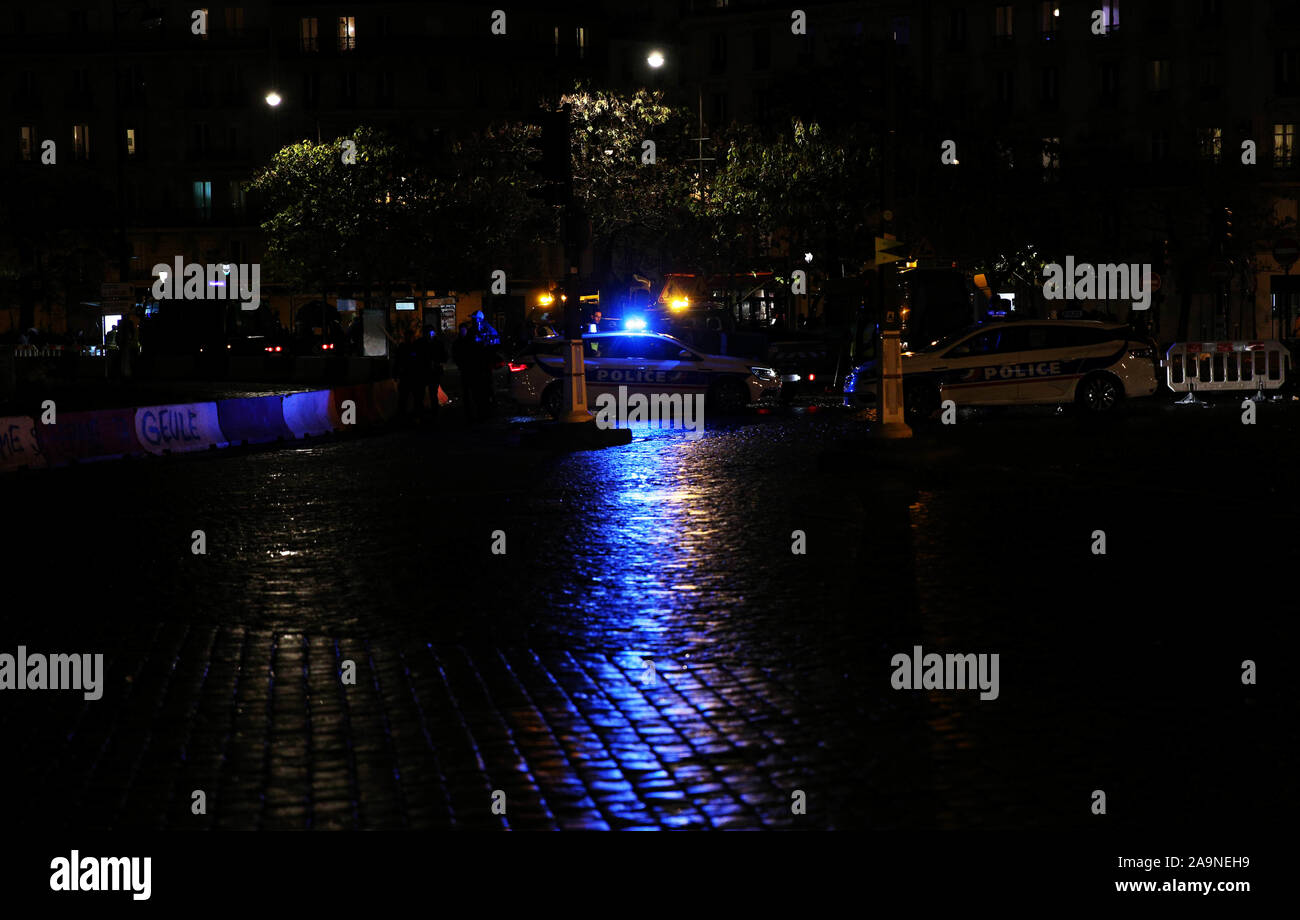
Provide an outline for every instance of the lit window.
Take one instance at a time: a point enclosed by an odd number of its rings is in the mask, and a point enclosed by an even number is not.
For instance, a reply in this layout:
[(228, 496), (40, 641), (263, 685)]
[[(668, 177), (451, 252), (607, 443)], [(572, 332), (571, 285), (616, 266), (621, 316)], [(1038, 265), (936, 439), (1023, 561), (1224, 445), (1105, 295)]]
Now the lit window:
[(1292, 168), (1295, 164), (1295, 142), (1296, 128), (1295, 124), (1274, 124), (1273, 129), (1274, 142), (1273, 147), (1273, 166), (1280, 168)]
[(226, 31), (232, 34), (238, 34), (242, 33), (244, 25), (243, 7), (227, 7), (225, 10), (225, 23)]
[(1199, 130), (1199, 151), (1202, 158), (1216, 164), (1220, 163), (1222, 159), (1222, 128), (1204, 128)]
[(34, 126), (21, 126), (19, 129), (19, 155), (21, 160), (29, 161), (33, 158), (34, 140)]
[(300, 19), (300, 49), (305, 52), (314, 52), (319, 50), (318, 43), (318, 20), (314, 16)]
[(560, 30), (557, 25), (553, 30), (553, 35), (554, 55), (558, 58), (560, 50)]
[(1061, 139), (1057, 137), (1044, 137), (1042, 141), (1042, 166), (1044, 173), (1044, 181), (1054, 181), (1060, 169), (1060, 151)]
[(1102, 22), (1106, 32), (1109, 33), (1118, 31), (1120, 25), (1119, 0), (1113, 0), (1113, 2), (1104, 2), (1101, 4), (1102, 18)]
[(1014, 7), (1010, 5), (996, 6), (995, 15), (995, 35), (1000, 43), (1006, 43), (1011, 40), (1013, 33), (1013, 15)]
[(240, 212), (244, 210), (246, 203), (245, 191), (242, 180), (233, 179), (229, 181), (230, 201), (232, 210), (236, 212)]
[(134, 128), (126, 128), (126, 148), (128, 157), (134, 157), (136, 154), (136, 134)]
[(576, 28), (575, 41), (578, 51), (578, 56), (580, 59), (585, 57), (586, 42), (585, 37), (585, 28), (580, 26)]
[(355, 50), (355, 17), (338, 17), (338, 26), (337, 30), (339, 47), (339, 51), (344, 51)]
[(80, 160), (85, 160), (89, 158), (89, 125), (74, 125), (74, 158)]
[(1154, 92), (1165, 91), (1169, 89), (1170, 64), (1169, 60), (1150, 60), (1148, 67), (1148, 85), (1150, 90)]
[(198, 180), (193, 182), (193, 196), (194, 208), (197, 216), (203, 219), (211, 218), (211, 181)]
[(1043, 0), (1040, 4), (1040, 32), (1045, 40), (1051, 40), (1056, 32), (1060, 12), (1054, 0)]

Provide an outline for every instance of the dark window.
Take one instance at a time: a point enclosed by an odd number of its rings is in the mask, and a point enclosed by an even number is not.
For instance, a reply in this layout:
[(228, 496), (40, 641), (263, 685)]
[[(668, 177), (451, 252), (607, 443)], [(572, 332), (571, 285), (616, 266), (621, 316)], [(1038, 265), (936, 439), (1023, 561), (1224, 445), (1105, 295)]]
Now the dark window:
[(765, 70), (770, 67), (771, 57), (771, 32), (767, 29), (758, 29), (753, 34), (753, 66), (755, 70)]
[(955, 8), (950, 11), (947, 38), (949, 51), (960, 51), (965, 49), (967, 40), (967, 17), (965, 8)]
[(1098, 97), (1100, 102), (1105, 105), (1114, 105), (1119, 99), (1119, 68), (1117, 63), (1113, 61), (1106, 61), (1099, 64), (1098, 69)]
[(1011, 108), (1014, 104), (1014, 73), (1008, 69), (996, 73), (998, 103), (1005, 108)]
[(313, 73), (308, 73), (303, 75), (303, 96), (304, 106), (308, 108), (318, 108), (320, 100), (320, 83), (319, 74)]
[(342, 73), (339, 78), (339, 92), (342, 103), (350, 105), (355, 104), (358, 94), (358, 78), (356, 73)]
[(1276, 90), (1279, 94), (1294, 95), (1300, 93), (1300, 49), (1294, 48), (1288, 48), (1277, 51), (1275, 57), (1275, 80)]
[(713, 33), (710, 37), (710, 73), (719, 75), (725, 71), (727, 60), (727, 43), (725, 33)]
[(1046, 109), (1055, 109), (1059, 100), (1059, 72), (1057, 67), (1049, 66), (1040, 69), (1039, 101), (1041, 106)]

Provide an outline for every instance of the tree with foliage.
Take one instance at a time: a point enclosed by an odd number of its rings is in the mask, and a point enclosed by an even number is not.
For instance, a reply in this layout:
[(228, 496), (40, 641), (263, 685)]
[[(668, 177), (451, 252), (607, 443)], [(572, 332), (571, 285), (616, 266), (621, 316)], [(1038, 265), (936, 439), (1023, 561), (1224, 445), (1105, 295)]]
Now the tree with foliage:
[(368, 292), (375, 286), (386, 292), (394, 285), (449, 289), (482, 287), (492, 268), (513, 269), (512, 260), (536, 238), (537, 207), (526, 195), (527, 181), (524, 168), (528, 142), (527, 130), (516, 126), (489, 130), (452, 142), (445, 152), (426, 156), (371, 128), (358, 128), (351, 137), (320, 144), (306, 141), (281, 149), (248, 185), (268, 214), (261, 225), (269, 240), (268, 257), (278, 274), (303, 288), (322, 292), (348, 287)]
[[(685, 110), (666, 105), (660, 92), (641, 89), (631, 95), (579, 88), (560, 99), (572, 107), (571, 127), (574, 199), (591, 221), (595, 281), (603, 286), (627, 281), (632, 273), (655, 274), (693, 260), (692, 243), (698, 238), (690, 203), (696, 192), (695, 169), (690, 162), (691, 115)], [(645, 141), (653, 141), (653, 162), (647, 162)]]
[[(718, 260), (732, 268), (767, 265), (769, 239), (779, 244), (781, 255), (773, 267), (780, 283), (788, 284), (795, 268), (839, 278), (841, 267), (852, 275), (873, 255), (873, 227), (868, 220), (877, 200), (875, 164), (867, 146), (849, 128), (833, 136), (816, 124), (794, 120), (788, 132), (769, 137), (752, 128), (737, 129), (728, 142), (722, 166), (713, 179), (709, 195), (696, 206), (712, 227)], [(805, 263), (804, 252), (814, 253), (813, 264)]]

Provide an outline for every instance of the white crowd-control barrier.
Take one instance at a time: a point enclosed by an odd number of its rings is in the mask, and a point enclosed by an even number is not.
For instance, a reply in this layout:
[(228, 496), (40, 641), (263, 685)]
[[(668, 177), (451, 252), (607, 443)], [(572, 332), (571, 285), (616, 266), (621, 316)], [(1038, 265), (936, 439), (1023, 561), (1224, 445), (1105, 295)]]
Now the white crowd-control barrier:
[(1168, 387), (1175, 392), (1189, 392), (1239, 390), (1274, 390), (1283, 386), (1290, 373), (1290, 354), (1285, 345), (1276, 341), (1217, 341), (1176, 343), (1168, 350), (1165, 363)]

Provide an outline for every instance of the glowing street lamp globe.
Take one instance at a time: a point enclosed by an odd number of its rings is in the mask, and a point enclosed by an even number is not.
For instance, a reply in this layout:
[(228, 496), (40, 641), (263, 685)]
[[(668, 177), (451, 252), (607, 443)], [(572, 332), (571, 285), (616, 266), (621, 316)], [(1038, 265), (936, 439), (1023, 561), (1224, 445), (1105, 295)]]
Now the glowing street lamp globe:
[(272, 107), (278, 106), (282, 102), (282, 98), (276, 91), (271, 91), (265, 96), (265, 100), (268, 105)]
[(657, 50), (651, 52), (647, 58), (647, 62), (650, 67), (657, 69), (665, 64), (665, 59), (663, 54)]

